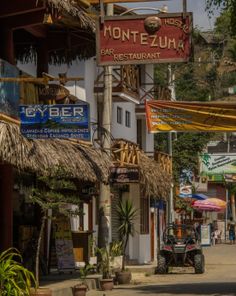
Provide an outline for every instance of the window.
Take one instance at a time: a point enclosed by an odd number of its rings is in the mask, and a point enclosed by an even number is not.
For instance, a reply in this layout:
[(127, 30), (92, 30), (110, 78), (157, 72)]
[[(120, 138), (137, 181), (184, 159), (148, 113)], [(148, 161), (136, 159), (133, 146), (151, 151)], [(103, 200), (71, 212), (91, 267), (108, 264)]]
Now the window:
[(126, 111), (125, 114), (125, 126), (127, 127), (131, 127), (131, 113), (128, 111)]
[(122, 108), (121, 107), (117, 107), (117, 123), (122, 124)]
[(143, 145), (142, 147), (142, 119), (137, 119), (137, 143), (142, 150)]
[(149, 198), (147, 197), (140, 197), (140, 229), (140, 233), (143, 234), (148, 234), (149, 232)]

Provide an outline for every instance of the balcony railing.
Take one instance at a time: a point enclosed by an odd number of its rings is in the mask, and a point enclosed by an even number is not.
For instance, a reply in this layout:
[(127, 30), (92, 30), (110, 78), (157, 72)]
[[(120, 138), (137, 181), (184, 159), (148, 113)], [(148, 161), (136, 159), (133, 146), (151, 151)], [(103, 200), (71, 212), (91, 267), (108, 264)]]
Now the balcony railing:
[[(140, 98), (139, 87), (139, 69), (137, 66), (131, 65), (124, 65), (126, 66), (114, 67), (113, 66), (112, 73), (112, 85), (113, 99), (116, 98), (120, 98), (120, 100), (129, 100), (129, 96), (131, 99), (136, 100), (139, 102)], [(97, 93), (103, 93), (104, 91), (104, 70), (102, 70), (97, 77), (95, 81), (94, 92)]]
[(161, 152), (155, 151), (154, 158), (161, 167), (165, 173), (172, 174), (172, 157), (169, 155)]
[(152, 76), (145, 72), (146, 79), (150, 81), (148, 82), (149, 83), (140, 81), (140, 103), (144, 103), (145, 100), (155, 100), (153, 99), (162, 100), (171, 100), (171, 91), (168, 87), (159, 85), (154, 80)]
[(140, 150), (137, 144), (121, 139), (117, 139), (113, 142), (112, 147), (112, 152), (113, 164), (120, 166), (129, 165), (139, 165), (140, 161)]

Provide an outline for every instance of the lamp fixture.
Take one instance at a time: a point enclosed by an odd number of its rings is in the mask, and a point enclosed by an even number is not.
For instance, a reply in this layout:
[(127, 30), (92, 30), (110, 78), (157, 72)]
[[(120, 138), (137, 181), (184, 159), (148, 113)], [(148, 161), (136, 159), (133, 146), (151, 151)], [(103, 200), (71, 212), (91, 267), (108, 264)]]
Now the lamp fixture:
[(53, 22), (51, 13), (45, 13), (44, 15), (43, 24), (52, 24)]

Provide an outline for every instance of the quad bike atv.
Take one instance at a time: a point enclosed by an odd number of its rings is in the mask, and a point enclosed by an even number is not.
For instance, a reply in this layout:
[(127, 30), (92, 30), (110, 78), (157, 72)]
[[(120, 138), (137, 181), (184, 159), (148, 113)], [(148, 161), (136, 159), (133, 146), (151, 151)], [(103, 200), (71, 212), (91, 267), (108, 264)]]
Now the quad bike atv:
[(205, 261), (201, 246), (199, 242), (198, 236), (193, 226), (185, 225), (172, 225), (168, 226), (163, 235), (163, 246), (162, 246), (158, 256), (158, 264), (156, 270), (157, 273), (161, 274), (168, 273), (168, 268), (173, 266), (176, 267), (185, 267), (190, 266), (194, 267), (196, 274), (200, 274), (204, 273), (205, 269)]

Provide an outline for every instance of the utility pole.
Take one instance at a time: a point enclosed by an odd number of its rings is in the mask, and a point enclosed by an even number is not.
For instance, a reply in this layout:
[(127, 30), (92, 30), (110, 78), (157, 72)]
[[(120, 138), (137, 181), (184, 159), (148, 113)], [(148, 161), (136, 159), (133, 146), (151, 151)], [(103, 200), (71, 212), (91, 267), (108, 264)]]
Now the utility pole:
[[(168, 210), (168, 223), (170, 224), (174, 222), (174, 209), (173, 190), (173, 186), (174, 188), (173, 179), (171, 183), (170, 194)], [(168, 86), (171, 92), (171, 100), (174, 101), (175, 99), (175, 88), (172, 71), (171, 65), (168, 65)], [(171, 159), (171, 160), (173, 164), (172, 155), (173, 157), (172, 144), (172, 132), (168, 132), (168, 153)], [(173, 178), (173, 168), (172, 169), (172, 173), (171, 177)], [(173, 167), (173, 165), (171, 166)]]
[[(106, 185), (101, 182), (100, 184), (99, 205), (99, 218), (98, 241), (98, 245), (101, 249), (101, 247), (106, 247), (111, 240), (111, 199), (110, 186)], [(104, 66), (104, 95), (103, 102), (102, 125), (102, 129), (103, 127), (110, 135), (111, 131), (112, 106), (112, 66)], [(110, 136), (105, 133), (104, 136), (103, 147), (109, 154), (111, 150), (111, 140)], [(107, 16), (113, 16), (114, 4), (107, 4)]]
[(226, 205), (225, 220), (225, 243), (227, 240), (227, 234), (228, 218), (228, 209), (229, 195), (229, 191), (227, 187), (226, 190)]
[[(174, 188), (173, 179), (171, 183), (170, 194), (168, 212), (168, 223), (170, 224), (174, 222), (174, 209), (173, 190)], [(168, 65), (168, 86), (171, 92), (171, 100), (174, 101), (176, 100), (175, 86), (174, 82), (175, 78), (173, 72), (172, 74), (172, 69), (171, 65)], [(168, 132), (168, 153), (171, 158), (172, 163), (173, 163), (172, 156), (173, 158), (172, 147), (172, 132)], [(183, 14), (184, 18), (186, 17), (187, 7), (187, 0), (183, 0)], [(173, 178), (173, 171), (171, 177)]]

